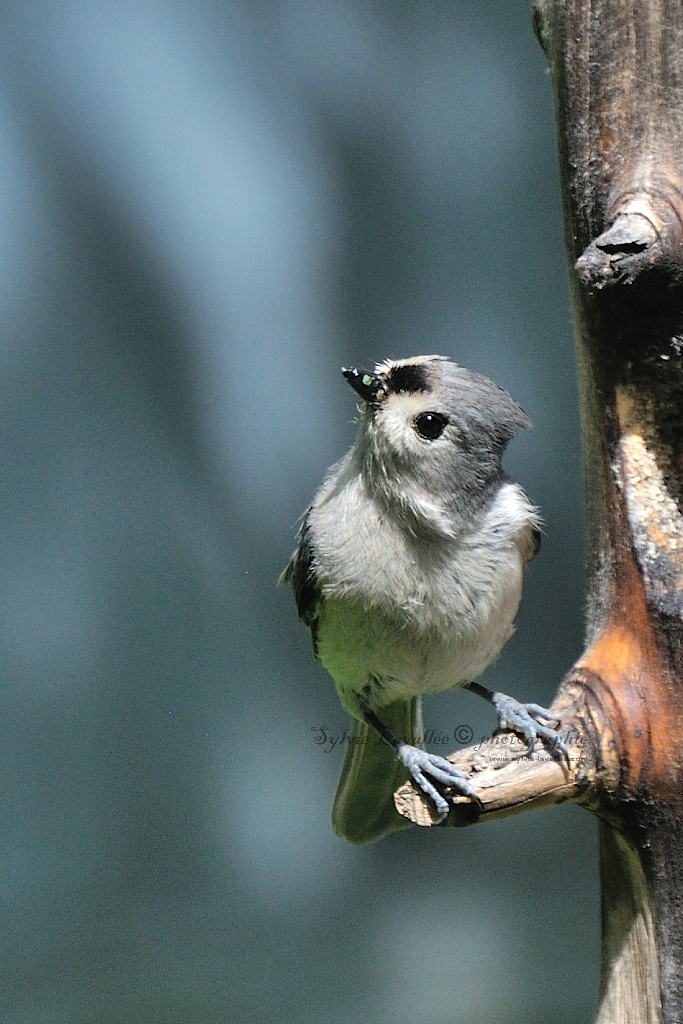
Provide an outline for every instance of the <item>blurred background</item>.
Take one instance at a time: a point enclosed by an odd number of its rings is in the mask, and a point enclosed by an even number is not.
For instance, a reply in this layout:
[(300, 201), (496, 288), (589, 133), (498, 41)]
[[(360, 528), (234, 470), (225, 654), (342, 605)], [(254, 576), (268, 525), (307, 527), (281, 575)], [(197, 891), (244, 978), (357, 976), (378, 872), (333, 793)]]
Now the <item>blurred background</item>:
[[(290, 593), (274, 585), (293, 547), (296, 523), (327, 467), (352, 443), (355, 402), (339, 367), (437, 351), (495, 379), (514, 394), (536, 427), (513, 442), (506, 465), (542, 508), (546, 531), (540, 556), (529, 570), (517, 633), (483, 683), (545, 703), (582, 647), (583, 523), (577, 402), (550, 87), (525, 0), (192, 0), (25, 0), (0, 3), (0, 704), (0, 1021), (4, 1024), (219, 1024), (435, 1024), (484, 1022), (578, 1024), (594, 1016), (599, 958), (596, 832), (591, 816), (569, 806), (467, 830), (407, 830), (368, 848), (352, 848), (332, 835), (329, 815), (343, 751), (321, 737), (341, 735), (347, 723), (330, 681), (314, 660)], [(485, 703), (463, 693), (426, 700), (426, 726), (450, 740), (461, 725), (490, 734), (495, 718)]]

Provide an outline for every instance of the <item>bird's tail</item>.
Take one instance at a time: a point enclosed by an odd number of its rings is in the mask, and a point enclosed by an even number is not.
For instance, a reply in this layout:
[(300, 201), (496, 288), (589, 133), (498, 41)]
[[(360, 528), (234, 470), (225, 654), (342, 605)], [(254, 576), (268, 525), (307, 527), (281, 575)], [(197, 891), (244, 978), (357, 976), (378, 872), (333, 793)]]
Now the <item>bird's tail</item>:
[[(332, 822), (336, 834), (355, 844), (362, 844), (378, 839), (391, 830), (407, 827), (411, 822), (398, 814), (394, 806), (393, 793), (409, 776), (393, 748), (365, 723), (353, 719), (353, 726), (332, 812)], [(420, 700), (418, 696), (409, 701), (400, 701), (382, 708), (379, 713), (383, 723), (395, 736), (413, 745), (421, 745), (422, 727)]]

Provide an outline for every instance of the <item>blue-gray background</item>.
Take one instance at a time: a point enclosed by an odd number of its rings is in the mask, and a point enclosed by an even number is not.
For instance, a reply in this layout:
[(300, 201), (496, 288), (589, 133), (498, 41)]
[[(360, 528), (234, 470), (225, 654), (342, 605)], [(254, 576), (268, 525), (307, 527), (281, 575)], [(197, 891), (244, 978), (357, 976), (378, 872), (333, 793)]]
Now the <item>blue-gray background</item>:
[[(296, 521), (326, 468), (352, 442), (354, 402), (338, 367), (387, 357), (439, 351), (495, 378), (516, 396), (536, 425), (510, 449), (508, 466), (543, 509), (547, 529), (540, 557), (530, 570), (517, 634), (485, 681), (525, 699), (547, 700), (581, 648), (583, 539), (578, 418), (550, 89), (525, 0), (242, 0), (21, 2), (0, 4), (0, 660), (0, 943), (2, 1024), (169, 1022), (403, 1024), (590, 1021), (597, 992), (598, 898), (594, 823), (584, 811), (562, 808), (469, 830), (406, 831), (369, 848), (354, 849), (332, 835), (328, 817), (342, 753), (315, 744), (318, 727), (342, 733), (346, 720), (277, 577), (292, 548)], [(492, 711), (469, 694), (428, 700), (425, 723), (445, 736), (464, 723), (481, 735), (493, 727)]]

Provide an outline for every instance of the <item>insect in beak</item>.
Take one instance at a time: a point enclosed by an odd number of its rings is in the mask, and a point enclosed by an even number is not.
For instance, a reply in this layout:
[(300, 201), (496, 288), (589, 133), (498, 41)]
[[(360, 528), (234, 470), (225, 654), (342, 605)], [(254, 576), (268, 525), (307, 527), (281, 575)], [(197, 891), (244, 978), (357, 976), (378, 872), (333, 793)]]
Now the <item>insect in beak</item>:
[(351, 386), (359, 395), (364, 401), (373, 406), (377, 405), (381, 396), (386, 392), (386, 387), (381, 377), (371, 372), (355, 368), (342, 368), (343, 375)]

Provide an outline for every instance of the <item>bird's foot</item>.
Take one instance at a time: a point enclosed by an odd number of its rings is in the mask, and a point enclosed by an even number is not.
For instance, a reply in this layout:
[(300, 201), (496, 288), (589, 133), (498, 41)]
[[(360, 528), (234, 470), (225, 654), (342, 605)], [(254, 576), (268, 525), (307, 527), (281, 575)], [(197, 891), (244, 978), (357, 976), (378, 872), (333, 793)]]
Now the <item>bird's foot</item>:
[(533, 752), (536, 739), (540, 738), (551, 754), (569, 759), (569, 752), (559, 733), (554, 729), (542, 723), (540, 719), (559, 724), (559, 720), (548, 710), (534, 703), (522, 703), (502, 693), (493, 693), (490, 698), (496, 709), (498, 717), (498, 729), (503, 730), (510, 730), (524, 737), (527, 741), (529, 754)]
[(466, 775), (445, 758), (427, 752), (419, 748), (400, 742), (397, 747), (398, 758), (406, 768), (414, 781), (423, 792), (431, 798), (437, 810), (439, 824), (448, 816), (449, 804), (427, 776), (468, 797), (480, 806), (480, 801), (473, 786)]

